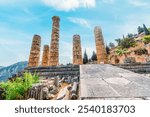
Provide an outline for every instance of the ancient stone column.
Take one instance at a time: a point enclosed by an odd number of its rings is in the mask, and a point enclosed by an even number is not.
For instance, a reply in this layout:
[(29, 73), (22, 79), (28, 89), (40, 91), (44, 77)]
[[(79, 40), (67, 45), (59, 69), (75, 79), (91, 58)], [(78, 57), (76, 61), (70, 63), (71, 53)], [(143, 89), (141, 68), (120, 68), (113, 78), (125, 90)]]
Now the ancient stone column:
[(39, 66), (40, 54), (41, 41), (41, 37), (38, 35), (34, 35), (33, 38), (31, 49), (28, 63), (28, 67), (38, 67)]
[(97, 63), (99, 64), (103, 63), (107, 63), (108, 62), (107, 57), (106, 48), (105, 47), (104, 40), (101, 28), (98, 26), (96, 26), (94, 30), (95, 36), (96, 47), (97, 55)]
[(49, 57), (50, 55), (49, 62), (49, 66), (55, 66), (59, 65), (59, 24), (60, 18), (57, 16), (53, 16), (55, 17), (52, 17), (53, 22), (52, 29), (51, 41), (50, 48), (50, 54)]
[(49, 45), (44, 45), (43, 52), (42, 61), (42, 65), (43, 67), (48, 66), (49, 66)]
[(80, 36), (78, 35), (74, 35), (73, 38), (73, 63), (74, 65), (78, 65), (83, 64), (82, 55), (82, 50), (81, 45)]

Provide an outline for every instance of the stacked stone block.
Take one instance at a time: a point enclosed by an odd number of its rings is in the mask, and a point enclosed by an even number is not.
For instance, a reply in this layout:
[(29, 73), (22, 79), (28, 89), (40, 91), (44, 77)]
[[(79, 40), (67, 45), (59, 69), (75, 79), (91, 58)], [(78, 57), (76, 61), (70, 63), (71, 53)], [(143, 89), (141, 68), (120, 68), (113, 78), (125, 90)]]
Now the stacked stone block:
[(78, 35), (74, 35), (73, 38), (73, 64), (75, 65), (79, 65), (83, 64), (82, 56), (82, 52), (81, 43), (80, 36)]
[(42, 62), (42, 66), (44, 67), (49, 66), (49, 45), (44, 45), (43, 51)]
[(96, 45), (97, 57), (97, 63), (99, 64), (103, 63), (106, 64), (108, 60), (107, 59), (107, 55), (105, 46), (104, 41), (104, 40), (101, 28), (97, 26), (96, 26), (94, 30), (95, 38)]
[(39, 66), (40, 54), (41, 41), (41, 37), (38, 35), (34, 35), (33, 38), (32, 44), (31, 48), (30, 53), (28, 64), (28, 67), (38, 67)]
[(50, 48), (50, 52), (49, 57), (50, 55), (49, 60), (49, 66), (55, 66), (59, 65), (59, 24), (60, 18), (57, 16), (53, 16), (55, 17), (52, 17), (53, 22), (52, 29), (51, 41)]

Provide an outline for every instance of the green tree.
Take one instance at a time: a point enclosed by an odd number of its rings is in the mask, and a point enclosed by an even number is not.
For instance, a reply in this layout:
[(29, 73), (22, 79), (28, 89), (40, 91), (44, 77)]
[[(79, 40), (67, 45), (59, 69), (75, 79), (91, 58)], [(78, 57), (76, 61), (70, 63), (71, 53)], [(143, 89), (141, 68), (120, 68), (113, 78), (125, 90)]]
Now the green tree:
[(148, 29), (150, 33), (150, 28), (148, 28)]
[(19, 77), (12, 81), (3, 82), (0, 84), (0, 88), (4, 89), (5, 91), (5, 93), (3, 94), (5, 98), (5, 99), (9, 100), (24, 99), (25, 93), (31, 88), (33, 83), (37, 83), (39, 80), (39, 78), (36, 74), (32, 75), (30, 74), (32, 73), (24, 73), (23, 77)]
[(106, 53), (109, 54), (110, 54), (110, 49), (107, 45), (106, 47)]
[(127, 38), (133, 38), (134, 36), (134, 34), (130, 33), (127, 35)]
[(140, 34), (145, 31), (144, 30), (142, 27), (138, 26), (138, 30), (137, 28), (138, 32), (138, 34)]
[(93, 51), (91, 59), (93, 61), (97, 61), (97, 56), (95, 52), (96, 51)]
[(122, 39), (120, 43), (120, 46), (123, 50), (125, 48), (134, 47), (136, 43), (134, 39), (135, 38), (124, 38), (126, 39)]
[(143, 24), (143, 28), (146, 35), (150, 35), (150, 32), (149, 31), (145, 25), (146, 24)]
[(86, 52), (86, 48), (85, 50), (83, 60), (83, 64), (87, 64), (88, 62), (88, 57)]
[(91, 60), (91, 59), (89, 59), (88, 61), (90, 64)]
[(114, 40), (116, 41), (118, 46), (120, 46), (121, 40), (120, 38)]
[(115, 44), (111, 42), (110, 41), (109, 46), (110, 48), (114, 48), (115, 46)]

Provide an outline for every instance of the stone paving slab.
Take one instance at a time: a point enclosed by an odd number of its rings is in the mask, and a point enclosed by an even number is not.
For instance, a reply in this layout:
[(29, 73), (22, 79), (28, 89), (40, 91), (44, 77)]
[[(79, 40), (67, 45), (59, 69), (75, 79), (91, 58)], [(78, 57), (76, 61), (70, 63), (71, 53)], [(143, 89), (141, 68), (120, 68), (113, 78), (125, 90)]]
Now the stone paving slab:
[(81, 65), (80, 68), (80, 98), (83, 99), (150, 99), (150, 78), (146, 76), (139, 74), (114, 66), (106, 64), (97, 64), (95, 65)]

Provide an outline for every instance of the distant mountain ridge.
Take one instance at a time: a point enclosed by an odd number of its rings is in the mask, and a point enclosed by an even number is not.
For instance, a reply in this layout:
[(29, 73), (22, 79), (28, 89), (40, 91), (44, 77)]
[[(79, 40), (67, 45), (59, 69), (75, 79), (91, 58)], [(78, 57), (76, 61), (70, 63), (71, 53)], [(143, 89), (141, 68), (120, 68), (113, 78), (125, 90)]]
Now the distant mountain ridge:
[(28, 63), (27, 61), (22, 61), (24, 62), (19, 62), (14, 64), (7, 67), (4, 67), (0, 66), (0, 82), (3, 81), (5, 81), (9, 78), (14, 74), (18, 73), (20, 71), (24, 70), (25, 66), (26, 68)]

